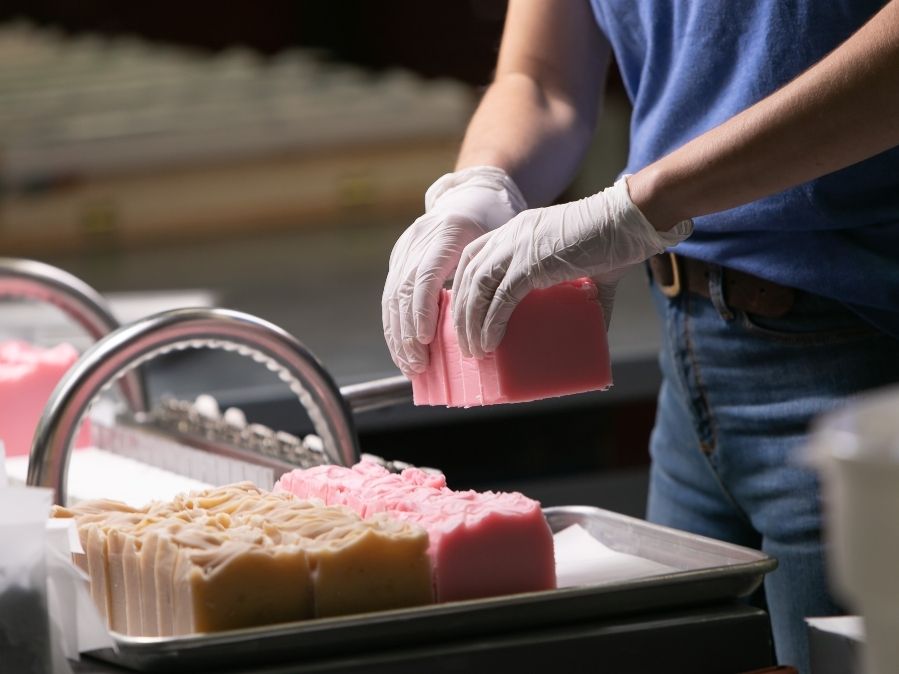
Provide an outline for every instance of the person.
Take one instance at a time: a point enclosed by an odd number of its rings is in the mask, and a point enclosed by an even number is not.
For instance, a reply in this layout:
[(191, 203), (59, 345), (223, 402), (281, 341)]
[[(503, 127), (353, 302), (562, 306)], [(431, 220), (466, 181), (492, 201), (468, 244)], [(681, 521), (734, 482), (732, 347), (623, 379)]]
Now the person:
[[(425, 194), (425, 213), (400, 236), (390, 256), (382, 303), (383, 334), (395, 363), (406, 375), (425, 369), (436, 323), (438, 291), (452, 278), (454, 323), (463, 353), (480, 357), (496, 348), (515, 305), (531, 290), (587, 275), (597, 281), (607, 322), (612, 319), (616, 283), (632, 266), (646, 263), (663, 332), (660, 362), (663, 376), (650, 448), (649, 520), (760, 549), (780, 562), (764, 583), (778, 661), (809, 671), (804, 617), (842, 611), (828, 591), (818, 485), (814, 473), (797, 459), (812, 419), (864, 391), (899, 379), (899, 0), (651, 2), (627, 0), (510, 0), (494, 78), (468, 125), (454, 172), (439, 178)], [(574, 177), (594, 129), (613, 52), (633, 108), (628, 165), (615, 184), (576, 202), (550, 204)]]

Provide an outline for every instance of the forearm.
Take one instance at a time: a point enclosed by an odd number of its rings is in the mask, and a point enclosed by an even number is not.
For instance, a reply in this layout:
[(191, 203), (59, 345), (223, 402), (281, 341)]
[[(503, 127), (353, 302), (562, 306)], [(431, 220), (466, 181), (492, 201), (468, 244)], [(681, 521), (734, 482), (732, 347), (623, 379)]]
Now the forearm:
[(892, 1), (845, 43), (794, 81), (740, 114), (635, 174), (627, 181), (633, 201), (658, 229), (667, 229), (677, 221), (738, 206), (843, 168), (899, 144), (899, 0)]
[(587, 149), (593, 129), (565, 102), (549, 98), (530, 77), (522, 74), (509, 74), (490, 85), (467, 130), (457, 162), (457, 169), (478, 165), (492, 165), (503, 169), (511, 176), (523, 193), (530, 208), (549, 204), (570, 182)]
[(586, 0), (513, 0), (509, 4), (495, 80), (486, 92), (468, 127), (457, 163), (457, 169), (477, 165), (497, 165), (510, 174), (531, 207), (549, 204), (570, 182), (587, 149), (597, 118), (610, 58), (610, 47), (596, 25)]

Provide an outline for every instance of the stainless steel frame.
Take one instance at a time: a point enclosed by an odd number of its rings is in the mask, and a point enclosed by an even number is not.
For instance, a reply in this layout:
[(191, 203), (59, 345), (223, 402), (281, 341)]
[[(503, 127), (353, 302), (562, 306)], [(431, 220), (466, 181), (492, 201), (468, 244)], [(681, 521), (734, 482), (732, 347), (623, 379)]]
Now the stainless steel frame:
[(412, 398), (412, 390), (411, 383), (406, 377), (400, 375), (344, 386), (339, 391), (355, 414), (409, 402)]

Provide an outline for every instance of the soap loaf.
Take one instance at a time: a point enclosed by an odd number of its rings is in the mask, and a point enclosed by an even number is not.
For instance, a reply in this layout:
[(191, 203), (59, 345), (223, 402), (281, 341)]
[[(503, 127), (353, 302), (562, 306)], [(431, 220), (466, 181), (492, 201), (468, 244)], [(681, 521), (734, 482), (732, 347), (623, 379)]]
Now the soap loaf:
[(272, 623), (425, 604), (433, 601), (427, 532), (420, 525), (382, 517), (363, 518), (348, 508), (301, 500), (289, 494), (264, 492), (246, 482), (178, 496), (169, 502), (155, 502), (139, 509), (109, 500), (88, 501), (69, 508), (55, 507), (53, 517), (74, 517), (86, 554), (78, 563), (89, 572), (92, 595), (111, 629), (130, 635), (161, 636), (217, 631)]
[(282, 476), (274, 491), (287, 491), (302, 499), (319, 499), (327, 504), (346, 506), (364, 518), (384, 512), (397, 520), (422, 526), (427, 530), (430, 543), (428, 550), (432, 566), (437, 601), (449, 601), (555, 588), (555, 564), (552, 534), (538, 502), (517, 493), (454, 491), (448, 488), (443, 474), (409, 468), (398, 474), (391, 473), (374, 462), (364, 460), (350, 468), (331, 465), (295, 470)]
[(451, 407), (464, 407), (521, 402), (609, 388), (612, 384), (611, 368), (605, 324), (596, 286), (590, 279), (581, 279), (542, 289), (532, 290), (513, 311), (504, 336), (496, 351), (480, 359), (465, 357), (460, 351), (451, 313), (452, 291), (440, 290), (437, 329), (429, 348), (429, 363), (425, 372), (411, 376), (414, 404), (419, 405), (445, 405)]

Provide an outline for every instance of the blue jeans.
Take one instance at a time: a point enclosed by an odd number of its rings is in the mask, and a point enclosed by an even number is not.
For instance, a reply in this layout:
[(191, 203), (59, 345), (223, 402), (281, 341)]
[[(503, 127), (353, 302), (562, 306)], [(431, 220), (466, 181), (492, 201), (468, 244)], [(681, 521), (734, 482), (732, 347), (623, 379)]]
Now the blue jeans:
[(787, 317), (764, 320), (687, 292), (669, 300), (653, 285), (654, 300), (664, 328), (660, 362), (663, 375), (651, 445), (652, 464), (647, 518), (654, 522), (762, 550), (779, 560), (778, 568), (766, 577), (764, 587), (778, 661), (809, 672), (805, 616), (834, 615), (841, 611), (827, 587), (817, 476), (798, 460), (812, 418), (846, 403), (849, 398), (862, 391), (899, 381), (899, 340), (880, 334), (838, 303), (802, 292)]

